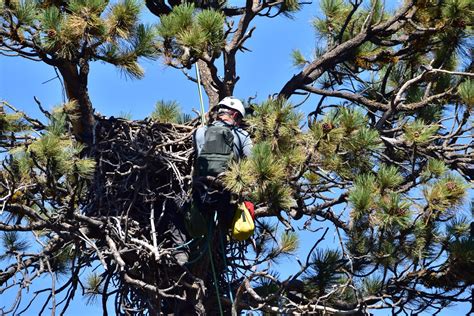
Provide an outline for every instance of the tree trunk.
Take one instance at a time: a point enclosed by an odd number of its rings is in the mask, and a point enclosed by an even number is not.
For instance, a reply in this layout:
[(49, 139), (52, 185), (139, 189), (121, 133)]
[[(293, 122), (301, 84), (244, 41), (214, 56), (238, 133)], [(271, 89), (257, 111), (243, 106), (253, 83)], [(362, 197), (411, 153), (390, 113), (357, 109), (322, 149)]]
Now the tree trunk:
[(222, 84), (216, 76), (216, 69), (211, 69), (207, 63), (201, 60), (198, 60), (197, 63), (199, 67), (200, 76), (202, 82), (201, 82), (208, 97), (209, 101), (209, 109), (217, 105), (220, 100), (221, 92), (222, 89), (220, 87)]
[(72, 63), (68, 62), (64, 62), (61, 66), (57, 66), (64, 80), (65, 88), (68, 99), (70, 103), (65, 109), (71, 123), (74, 136), (86, 145), (91, 145), (93, 142), (93, 130), (95, 120), (93, 114), (93, 110), (91, 101), (89, 97), (87, 86), (88, 64), (85, 64), (79, 67)]

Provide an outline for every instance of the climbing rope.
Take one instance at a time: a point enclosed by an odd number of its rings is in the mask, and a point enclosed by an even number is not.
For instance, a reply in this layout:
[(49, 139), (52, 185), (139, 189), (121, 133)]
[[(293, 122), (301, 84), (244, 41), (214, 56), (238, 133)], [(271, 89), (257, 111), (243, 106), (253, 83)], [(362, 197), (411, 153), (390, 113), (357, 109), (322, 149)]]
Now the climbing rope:
[(229, 279), (229, 277), (227, 269), (227, 263), (224, 245), (222, 233), (222, 231), (219, 231), (220, 243), (223, 260), (226, 268), (225, 276), (228, 287), (229, 297), (231, 301), (232, 304), (234, 304), (234, 300), (232, 291)]
[[(216, 272), (215, 268), (211, 249), (210, 244), (211, 234), (209, 234), (208, 237), (208, 250), (211, 266), (212, 273), (215, 287), (218, 304), (220, 313), (221, 316), (225, 316), (224, 315), (222, 307), (218, 285)], [(217, 212), (215, 212), (214, 217), (214, 223), (217, 223)]]
[(201, 86), (201, 80), (200, 76), (198, 63), (196, 62), (195, 64), (196, 76), (198, 88), (198, 92), (200, 101), (200, 107), (201, 121), (201, 125), (205, 125), (205, 121), (204, 106), (202, 93)]

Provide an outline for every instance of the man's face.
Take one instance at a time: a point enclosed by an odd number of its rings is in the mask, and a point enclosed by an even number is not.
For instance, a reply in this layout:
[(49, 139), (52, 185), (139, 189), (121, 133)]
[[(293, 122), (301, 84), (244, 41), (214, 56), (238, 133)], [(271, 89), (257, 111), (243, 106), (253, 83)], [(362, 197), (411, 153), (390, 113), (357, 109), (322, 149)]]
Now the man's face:
[(230, 109), (225, 109), (225, 111), (219, 112), (218, 116), (220, 120), (230, 123), (234, 125), (239, 125), (241, 120), (240, 117), (240, 113), (237, 111)]

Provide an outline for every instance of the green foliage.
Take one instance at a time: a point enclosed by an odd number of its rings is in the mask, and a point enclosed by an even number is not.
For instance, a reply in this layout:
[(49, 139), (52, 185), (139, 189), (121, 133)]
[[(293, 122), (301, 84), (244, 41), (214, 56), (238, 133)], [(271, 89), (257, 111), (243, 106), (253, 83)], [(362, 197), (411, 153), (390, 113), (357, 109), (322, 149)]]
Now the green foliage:
[(459, 239), (464, 237), (468, 238), (470, 234), (470, 222), (468, 218), (464, 216), (460, 216), (451, 220), (446, 226), (446, 230), (447, 238), (448, 240), (453, 239)]
[(191, 28), (193, 21), (193, 15), (195, 8), (193, 4), (187, 3), (182, 4), (174, 7), (172, 12), (169, 14), (161, 17), (161, 24), (157, 27), (158, 34), (166, 40), (171, 38), (175, 36), (184, 30)]
[(232, 163), (224, 179), (227, 188), (236, 193), (244, 193), (250, 197), (255, 203), (266, 203), (273, 211), (287, 210), (294, 205), (294, 201), (291, 188), (286, 183), (287, 178), (285, 167), (280, 159), (272, 152), (270, 144), (266, 142), (255, 144), (253, 149), (252, 156), (237, 163)]
[(432, 158), (430, 158), (427, 162), (427, 163), (423, 171), (422, 176), (424, 179), (428, 179), (432, 177), (436, 177), (436, 178), (440, 177), (447, 172), (448, 169), (446, 165), (443, 161)]
[[(75, 170), (74, 171), (81, 177), (87, 179), (92, 179), (93, 175), (94, 175), (95, 169), (96, 164), (94, 160), (90, 159), (80, 159), (75, 161), (74, 166)], [(72, 152), (76, 153), (79, 151), (75, 150)]]
[(304, 65), (308, 62), (305, 58), (301, 52), (301, 51), (294, 49), (293, 51), (292, 49), (292, 54), (293, 66), (299, 68), (304, 67)]
[(255, 144), (253, 150), (251, 160), (254, 173), (256, 178), (256, 182), (264, 186), (274, 181), (282, 181), (285, 177), (285, 171), (283, 166), (279, 158), (272, 151), (270, 143), (266, 142), (262, 142)]
[(45, 53), (53, 59), (60, 58), (77, 65), (79, 58), (86, 56), (87, 61), (98, 60), (114, 64), (133, 77), (143, 77), (143, 70), (138, 66), (137, 61), (139, 57), (153, 58), (157, 56), (158, 52), (155, 41), (155, 29), (138, 24), (139, 14), (142, 6), (137, 0), (125, 0), (111, 4), (107, 1), (101, 0), (73, 0), (58, 6), (51, 2), (40, 3), (35, 1), (26, 0), (17, 3), (11, 11), (18, 21), (21, 21), (18, 36), (12, 36), (15, 42), (31, 41), (38, 47), (34, 49), (41, 51), (40, 55)]
[(285, 254), (292, 254), (297, 251), (297, 250), (299, 246), (299, 240), (298, 235), (294, 232), (286, 232), (281, 235), (280, 246), (281, 252)]
[(437, 105), (433, 104), (422, 108), (416, 111), (416, 117), (421, 120), (429, 124), (435, 123), (441, 120), (443, 113), (444, 107), (441, 105)]
[(411, 214), (409, 209), (411, 205), (408, 201), (403, 199), (400, 194), (392, 192), (381, 197), (377, 202), (377, 211), (371, 219), (372, 224), (382, 227), (402, 229), (407, 228), (411, 223)]
[(441, 237), (441, 233), (439, 231), (438, 223), (420, 220), (415, 222), (412, 230), (413, 238), (408, 241), (408, 249), (407, 253), (408, 257), (416, 262), (420, 260), (432, 257), (435, 252), (433, 251), (435, 243), (433, 243), (433, 239)]
[(191, 48), (196, 52), (200, 54), (204, 52), (205, 47), (206, 43), (206, 38), (204, 33), (202, 32), (197, 28), (192, 28), (181, 31), (177, 36), (178, 43), (187, 48)]
[(377, 181), (380, 187), (381, 192), (382, 191), (388, 188), (389, 189), (396, 189), (403, 181), (404, 180), (397, 167), (393, 166), (388, 166), (383, 164), (377, 172)]
[(184, 63), (186, 63), (190, 53), (193, 56), (200, 56), (207, 53), (211, 56), (217, 56), (225, 43), (224, 26), (225, 18), (223, 14), (215, 10), (209, 9), (197, 11), (194, 4), (185, 3), (174, 7), (171, 13), (161, 17), (161, 23), (157, 28), (158, 35), (162, 38), (166, 56), (179, 59)]
[(250, 190), (253, 182), (255, 181), (252, 173), (253, 169), (253, 165), (251, 161), (247, 159), (242, 160), (238, 162), (234, 161), (230, 163), (228, 171), (225, 173), (224, 182), (227, 189), (238, 194), (242, 194), (242, 193)]
[(82, 144), (75, 142), (68, 136), (66, 126), (66, 116), (63, 108), (57, 108), (53, 112), (50, 118), (50, 123), (46, 128), (46, 132), (40, 137), (36, 139), (26, 148), (19, 147), (11, 151), (13, 158), (12, 162), (16, 170), (18, 170), (18, 176), (25, 180), (35, 173), (34, 171), (35, 167), (40, 167), (46, 170), (51, 169), (52, 173), (56, 175), (58, 179), (65, 175), (70, 180), (76, 175), (83, 178), (88, 179), (92, 177), (95, 170), (95, 160), (88, 158), (80, 158), (81, 154), (85, 147)]
[(0, 260), (10, 257), (15, 257), (17, 253), (25, 252), (30, 246), (29, 242), (21, 237), (18, 232), (14, 231), (8, 232), (3, 232), (1, 239), (1, 244), (4, 249), (4, 254), (0, 256)]
[(397, 258), (393, 255), (398, 252), (395, 244), (389, 240), (379, 240), (380, 244), (379, 248), (375, 253), (375, 262), (383, 266), (388, 268), (392, 266), (397, 262), (398, 258)]
[(118, 36), (125, 39), (129, 38), (130, 33), (133, 29), (135, 24), (138, 19), (139, 14), (141, 10), (141, 2), (134, 0), (125, 0), (122, 2), (116, 3), (112, 5), (109, 16), (107, 20), (108, 25), (109, 29), (114, 30)]
[(135, 37), (132, 40), (132, 44), (134, 49), (134, 53), (136, 56), (145, 57), (152, 59), (156, 58), (158, 51), (155, 44), (155, 31), (153, 27), (148, 25), (139, 24), (136, 29)]
[(474, 239), (470, 238), (462, 238), (455, 241), (449, 245), (449, 262), (451, 263), (449, 267), (448, 281), (457, 283), (458, 284), (474, 284), (474, 277), (472, 273), (472, 266), (474, 266)]
[(374, 151), (378, 151), (381, 147), (378, 132), (374, 129), (368, 127), (367, 117), (360, 111), (344, 107), (339, 110), (329, 112), (322, 121), (316, 122), (311, 125), (310, 135), (320, 157), (320, 161), (324, 169), (335, 172), (340, 176), (344, 178), (352, 179), (358, 174), (367, 172), (372, 169), (373, 164), (370, 157)]
[(295, 201), (292, 196), (293, 196), (293, 192), (291, 188), (285, 183), (281, 182), (269, 182), (265, 187), (257, 188), (255, 192), (250, 195), (254, 200), (260, 203), (266, 203), (270, 209), (276, 212), (280, 210), (288, 210), (292, 207), (295, 207)]
[(320, 6), (322, 10), (324, 15), (329, 18), (334, 18), (338, 17), (342, 15), (346, 12), (348, 7), (344, 0), (325, 0), (321, 1)]
[(313, 25), (318, 33), (326, 36), (331, 35), (335, 36), (341, 28), (347, 15), (350, 11), (350, 6), (343, 0), (323, 0), (319, 3), (325, 17), (325, 19), (318, 18), (313, 21)]
[(270, 142), (273, 150), (282, 153), (292, 151), (299, 142), (302, 141), (302, 133), (299, 127), (302, 118), (302, 114), (295, 111), (291, 103), (281, 99), (274, 100), (270, 99), (254, 107), (254, 115), (247, 120), (251, 126), (256, 143), (266, 141)]
[(192, 119), (191, 115), (184, 113), (182, 113), (179, 104), (175, 101), (169, 101), (161, 100), (156, 103), (154, 111), (150, 115), (151, 119), (155, 120), (162, 123), (170, 123), (185, 124), (191, 121)]
[(472, 19), (472, 13), (474, 13), (474, 4), (469, 0), (449, 0), (443, 2), (441, 11), (443, 16), (448, 22), (448, 23), (452, 23), (464, 16)]
[(271, 224), (270, 221), (258, 220), (256, 223), (256, 233), (254, 234), (255, 238), (255, 249), (257, 256), (258, 256), (271, 251), (269, 248), (270, 243), (275, 239), (274, 236), (277, 229), (276, 225)]
[(370, 128), (364, 126), (358, 129), (356, 133), (351, 133), (350, 138), (351, 136), (351, 141), (346, 143), (347, 148), (351, 150), (356, 153), (358, 153), (363, 150), (364, 151), (376, 150), (380, 148), (380, 140), (378, 132), (374, 129)]
[(337, 283), (342, 273), (340, 269), (343, 265), (341, 253), (337, 250), (327, 249), (328, 250), (317, 249), (317, 251), (311, 256), (310, 267), (304, 278), (305, 286), (306, 291), (314, 295), (320, 296), (325, 294), (326, 290)]
[(219, 12), (213, 10), (204, 10), (197, 15), (196, 19), (197, 25), (201, 31), (204, 35), (205, 40), (209, 45), (212, 51), (217, 51), (225, 45), (224, 38), (224, 32), (223, 28), (225, 20), (224, 15)]
[[(286, 185), (286, 177), (285, 168), (280, 159), (272, 151), (269, 142), (263, 142), (255, 145), (253, 149), (252, 156), (245, 162), (230, 167), (229, 174), (225, 180), (229, 188), (246, 190), (250, 190), (250, 195), (253, 200), (258, 203), (266, 202), (274, 211), (278, 211), (284, 209), (288, 210), (294, 203), (292, 196), (292, 189)], [(239, 184), (232, 185), (232, 181)], [(234, 169), (237, 165), (238, 169)]]
[(34, 163), (29, 154), (22, 150), (17, 151), (12, 151), (13, 159), (11, 163), (14, 176), (20, 181), (28, 181), (29, 177), (31, 171), (34, 166)]
[[(372, 15), (371, 23), (376, 23), (387, 17), (383, 10), (384, 7), (382, 1), (376, 0), (370, 2), (365, 9), (359, 8), (354, 14), (352, 19), (346, 25), (346, 20), (353, 8), (352, 4), (342, 0), (324, 0), (320, 2), (320, 6), (325, 18), (318, 18), (313, 21), (313, 25), (318, 33), (322, 36), (327, 38), (331, 44), (342, 30), (343, 26), (345, 27), (342, 37), (343, 41), (350, 39), (361, 30), (364, 22), (368, 19), (371, 10), (373, 7), (374, 11)], [(358, 47), (353, 53), (357, 53)]]
[(290, 13), (298, 11), (301, 9), (301, 5), (299, 1), (297, 0), (284, 0), (282, 5), (281, 8), (282, 12), (286, 13)]
[(404, 134), (407, 141), (414, 144), (421, 145), (431, 141), (438, 130), (440, 126), (430, 124), (426, 124), (421, 120), (414, 120), (414, 121), (406, 124), (403, 129), (405, 133)]
[(91, 14), (96, 15), (100, 15), (105, 9), (107, 5), (107, 2), (103, 0), (71, 0), (68, 4), (69, 9), (74, 13), (83, 15), (87, 15)]
[(378, 278), (374, 276), (375, 277), (367, 277), (363, 278), (362, 283), (362, 288), (363, 292), (367, 295), (378, 295), (382, 289), (383, 285), (383, 283), (382, 279)]
[(23, 115), (18, 113), (6, 113), (2, 112), (2, 108), (0, 106), (0, 136), (7, 132), (19, 132), (29, 128), (28, 127), (23, 121)]
[(85, 287), (86, 287), (85, 295), (87, 300), (86, 301), (87, 305), (91, 305), (95, 303), (103, 292), (103, 279), (98, 273), (94, 272), (88, 275), (86, 281)]
[(305, 137), (299, 126), (301, 115), (295, 112), (291, 104), (283, 100), (268, 100), (254, 107), (254, 116), (247, 118), (253, 132), (255, 143), (251, 157), (232, 165), (226, 175), (225, 181), (227, 188), (237, 193), (246, 192), (257, 203), (265, 202), (273, 211), (288, 210), (296, 204), (292, 196), (294, 192), (288, 184), (290, 178), (300, 171), (307, 157), (305, 150)]
[(40, 18), (40, 22), (41, 22), (45, 31), (46, 32), (50, 31), (54, 31), (57, 33), (59, 30), (60, 25), (61, 27), (63, 17), (60, 12), (58, 8), (54, 6), (52, 6), (44, 9)]
[(28, 25), (32, 25), (34, 21), (36, 14), (37, 14), (38, 4), (36, 1), (32, 0), (22, 0), (17, 2), (14, 12), (19, 21), (24, 24)]
[(175, 101), (167, 101), (161, 100), (156, 103), (155, 108), (151, 115), (151, 118), (162, 123), (177, 123), (181, 115), (180, 105)]
[(380, 0), (371, 0), (367, 7), (367, 15), (369, 11), (373, 9), (373, 16), (371, 22), (372, 23), (376, 23), (380, 21), (381, 19), (385, 18), (384, 7), (384, 2)]
[[(370, 250), (373, 245), (363, 230), (364, 230), (365, 226), (354, 226), (352, 230), (348, 234), (346, 242), (346, 246), (349, 252), (353, 255), (358, 256), (367, 254)], [(359, 271), (363, 269), (363, 265), (359, 265), (356, 261), (355, 269)]]
[(349, 200), (353, 206), (355, 210), (359, 213), (367, 212), (372, 206), (374, 201), (373, 199), (373, 195), (377, 190), (376, 180), (374, 176), (370, 174), (362, 174), (364, 175), (357, 176), (355, 181), (354, 186), (349, 195)]
[(463, 103), (467, 105), (470, 110), (474, 107), (474, 80), (472, 80), (468, 79), (460, 84), (458, 88), (458, 92), (463, 102)]
[[(61, 136), (61, 135), (66, 133), (67, 131), (67, 116), (62, 107), (59, 107), (54, 109), (52, 114), (50, 118), (50, 122), (46, 129), (51, 135), (57, 136)], [(66, 108), (69, 105), (65, 105)]]
[(432, 184), (427, 186), (423, 191), (423, 193), (427, 201), (429, 206), (432, 210), (436, 210), (440, 212), (444, 212), (448, 210), (452, 210), (462, 205), (466, 196), (466, 192), (467, 186), (462, 178), (457, 177), (450, 174), (448, 174)]
[(382, 165), (375, 176), (370, 173), (357, 176), (354, 182), (353, 188), (350, 192), (348, 198), (353, 208), (351, 215), (354, 222), (354, 229), (359, 229), (361, 224), (365, 225), (370, 224), (371, 227), (383, 227), (391, 229), (398, 228), (406, 228), (410, 223), (411, 216), (410, 207), (412, 205), (399, 194), (393, 191), (400, 185), (403, 179), (396, 167)]
[(337, 113), (333, 112), (329, 114), (329, 115), (334, 117), (335, 123), (341, 127), (344, 131), (346, 135), (350, 135), (353, 132), (361, 128), (361, 127), (365, 127), (367, 123), (367, 119), (364, 113), (360, 111), (349, 109), (351, 108), (341, 108)]
[(131, 120), (133, 116), (134, 115), (130, 112), (121, 111), (117, 116), (117, 117), (127, 120)]
[(57, 273), (62, 274), (68, 274), (71, 272), (72, 262), (74, 255), (74, 251), (73, 246), (69, 245), (65, 245), (55, 253), (51, 255), (49, 260), (51, 267), (51, 269)]
[(192, 119), (192, 116), (191, 115), (186, 113), (182, 113), (178, 119), (178, 124), (185, 124), (189, 123)]

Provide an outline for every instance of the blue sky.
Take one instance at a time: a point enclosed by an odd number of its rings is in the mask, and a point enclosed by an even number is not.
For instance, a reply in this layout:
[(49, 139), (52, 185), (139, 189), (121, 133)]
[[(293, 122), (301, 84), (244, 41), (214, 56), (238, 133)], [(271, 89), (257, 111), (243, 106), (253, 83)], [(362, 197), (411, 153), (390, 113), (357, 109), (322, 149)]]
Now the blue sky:
[[(268, 20), (260, 20), (255, 23), (257, 28), (253, 36), (247, 43), (246, 47), (252, 51), (237, 55), (237, 72), (240, 77), (234, 95), (245, 100), (249, 97), (256, 96), (259, 101), (266, 99), (268, 95), (278, 92), (285, 82), (299, 71), (292, 66), (291, 51), (297, 48), (306, 56), (311, 56), (318, 42), (311, 25), (311, 21), (320, 11), (316, 0), (314, 4), (306, 5), (304, 10), (296, 15), (295, 19), (279, 18)], [(134, 119), (144, 118), (150, 114), (158, 100), (176, 100), (187, 114), (200, 107), (196, 84), (189, 81), (177, 70), (165, 67), (161, 61), (145, 61), (141, 63), (146, 72), (144, 80), (131, 80), (126, 78), (112, 66), (96, 62), (91, 65), (89, 88), (91, 99), (96, 110), (106, 116), (117, 116), (121, 113), (130, 113)], [(63, 102), (62, 90), (53, 68), (44, 64), (18, 58), (11, 58), (0, 56), (0, 99), (5, 100), (19, 109), (34, 117), (42, 116), (32, 97), (37, 97), (47, 110)], [(102, 314), (100, 305), (85, 306), (85, 302), (76, 296), (75, 302), (67, 315), (80, 315), (85, 313), (93, 315)], [(305, 232), (300, 249), (301, 261), (306, 259), (306, 252), (316, 239)], [(287, 275), (295, 272), (295, 260), (283, 259), (278, 269), (282, 275)], [(464, 315), (470, 308), (466, 304), (451, 309), (440, 315)], [(327, 237), (321, 247), (329, 247), (338, 240), (333, 231)], [(303, 110), (313, 109), (319, 98), (313, 96), (305, 105)], [(151, 23), (156, 22), (156, 18), (144, 10), (143, 19)], [(12, 294), (2, 294), (0, 306), (13, 299)], [(377, 315), (388, 315), (389, 311), (376, 312)], [(49, 281), (45, 280), (40, 286), (48, 286)], [(24, 315), (35, 315), (29, 312)]]

